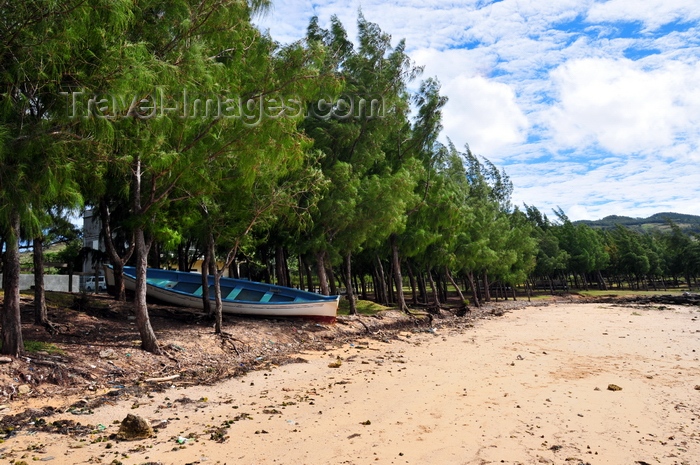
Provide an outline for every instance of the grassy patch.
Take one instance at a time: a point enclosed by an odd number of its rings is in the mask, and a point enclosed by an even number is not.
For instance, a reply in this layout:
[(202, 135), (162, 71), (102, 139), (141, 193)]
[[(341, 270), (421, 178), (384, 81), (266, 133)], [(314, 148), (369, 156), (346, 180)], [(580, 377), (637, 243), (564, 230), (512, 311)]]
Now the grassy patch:
[[(356, 304), (358, 313), (364, 315), (373, 315), (381, 311), (390, 309), (390, 307), (385, 307), (381, 305), (371, 301), (357, 299)], [(338, 314), (343, 315), (349, 315), (349, 303), (347, 299), (341, 298), (339, 305)]]
[(47, 304), (52, 305), (59, 307), (66, 308), (70, 308), (74, 305), (75, 301), (75, 294), (64, 292), (50, 291), (46, 291), (45, 296)]
[(51, 343), (38, 341), (26, 340), (24, 342), (24, 348), (26, 352), (32, 353), (41, 352), (45, 352), (51, 354), (63, 355), (64, 351), (58, 347)]
[[(43, 342), (39, 341), (25, 340), (23, 342), (25, 352), (30, 353), (35, 353), (42, 352), (50, 354), (63, 355), (64, 351), (58, 347), (51, 343)], [(0, 341), (0, 348), (2, 348), (2, 341)]]
[[(558, 292), (553, 295), (550, 293), (543, 294), (541, 293), (533, 293), (530, 298), (530, 299), (534, 301), (543, 300), (548, 300), (556, 296), (560, 296), (562, 292)], [(524, 296), (518, 295), (518, 299), (521, 300), (527, 300), (527, 296), (526, 295)]]
[(680, 294), (685, 290), (678, 289), (660, 290), (656, 291), (630, 290), (612, 289), (614, 290), (600, 290), (578, 291), (580, 295), (595, 297), (618, 296), (648, 296), (657, 295)]

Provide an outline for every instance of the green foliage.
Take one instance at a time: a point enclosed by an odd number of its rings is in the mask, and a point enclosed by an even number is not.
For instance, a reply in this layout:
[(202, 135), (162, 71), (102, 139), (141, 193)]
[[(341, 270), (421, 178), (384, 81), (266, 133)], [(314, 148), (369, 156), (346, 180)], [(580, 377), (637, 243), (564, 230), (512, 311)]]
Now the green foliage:
[(313, 140), (315, 148), (324, 154), (321, 164), (324, 176), (332, 186), (320, 200), (313, 216), (312, 244), (315, 249), (327, 250), (339, 256), (379, 244), (393, 232), (402, 230), (405, 226), (405, 211), (416, 202), (414, 194), (414, 170), (410, 160), (397, 164), (389, 142), (393, 133), (404, 126), (408, 103), (405, 88), (407, 83), (418, 72), (404, 52), (403, 42), (392, 49), (390, 37), (360, 15), (358, 22), (359, 37), (357, 50), (348, 40), (346, 32), (341, 23), (334, 17), (329, 31), (319, 28), (317, 19), (311, 19), (306, 39), (323, 47), (326, 51), (326, 67), (333, 71), (343, 84), (342, 91), (330, 98), (340, 104), (344, 101), (359, 105), (360, 99), (382, 101), (381, 115), (371, 114), (370, 109), (351, 118), (314, 118), (304, 121), (304, 130)]
[(72, 268), (74, 270), (78, 270), (82, 265), (82, 240), (76, 238), (68, 243), (63, 249), (56, 253), (55, 257), (53, 259), (49, 259), (49, 254), (44, 255), (47, 261), (55, 261), (68, 264), (68, 268)]
[(589, 273), (595, 271), (604, 269), (608, 265), (609, 257), (598, 234), (588, 226), (581, 224), (575, 225), (566, 219), (560, 227), (555, 229), (555, 232), (563, 249), (569, 254), (568, 268), (577, 273)]

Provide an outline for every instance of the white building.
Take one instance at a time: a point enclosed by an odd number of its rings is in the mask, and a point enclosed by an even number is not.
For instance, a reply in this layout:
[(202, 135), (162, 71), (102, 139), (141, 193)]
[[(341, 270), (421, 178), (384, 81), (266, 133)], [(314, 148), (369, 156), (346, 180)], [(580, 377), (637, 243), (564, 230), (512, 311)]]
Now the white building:
[[(104, 241), (100, 239), (101, 225), (97, 208), (85, 211), (83, 215), (83, 247), (87, 249), (96, 250), (104, 252), (105, 250)], [(85, 273), (92, 273), (94, 277), (95, 267), (93, 260), (93, 253), (88, 253), (83, 263), (83, 267), (82, 271)], [(81, 278), (81, 289), (84, 289), (86, 277), (84, 274)], [(97, 263), (99, 275), (103, 275), (101, 268), (101, 264)]]

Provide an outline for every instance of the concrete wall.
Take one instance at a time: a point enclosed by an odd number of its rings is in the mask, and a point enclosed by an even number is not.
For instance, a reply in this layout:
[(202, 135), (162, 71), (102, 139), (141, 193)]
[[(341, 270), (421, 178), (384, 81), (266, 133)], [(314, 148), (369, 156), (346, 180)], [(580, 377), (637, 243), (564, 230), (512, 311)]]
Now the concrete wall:
[[(45, 275), (44, 280), (45, 290), (67, 292), (69, 291), (69, 275)], [(20, 290), (30, 290), (34, 285), (34, 274), (20, 274)], [(79, 276), (75, 275), (72, 278), (73, 283), (72, 292), (79, 292), (80, 281)], [(0, 283), (2, 280), (2, 274), (0, 274)]]

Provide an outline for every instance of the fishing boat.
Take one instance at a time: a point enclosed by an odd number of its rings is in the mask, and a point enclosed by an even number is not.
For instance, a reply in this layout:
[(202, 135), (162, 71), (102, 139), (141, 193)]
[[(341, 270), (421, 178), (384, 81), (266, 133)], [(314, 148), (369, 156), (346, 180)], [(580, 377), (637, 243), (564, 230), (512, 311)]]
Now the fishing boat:
[[(222, 313), (245, 315), (274, 316), (302, 316), (332, 318), (336, 317), (339, 300), (339, 296), (327, 296), (287, 287), (238, 279), (221, 277), (220, 284), (223, 306)], [(203, 310), (202, 287), (202, 278), (201, 274), (159, 269), (147, 268), (147, 296), (174, 305)], [(124, 267), (123, 275), (126, 289), (134, 291), (136, 279), (136, 267)], [(105, 267), (108, 284), (114, 285), (113, 270), (111, 266)], [(214, 302), (214, 276), (208, 277), (210, 299)]]

